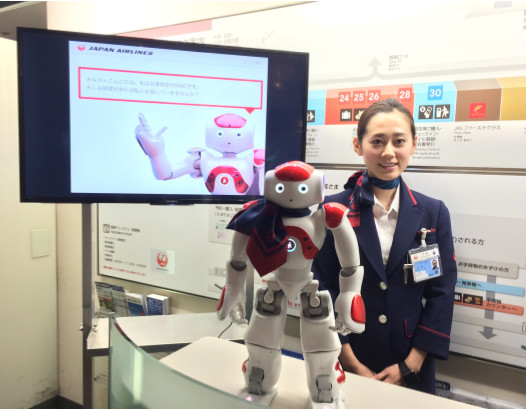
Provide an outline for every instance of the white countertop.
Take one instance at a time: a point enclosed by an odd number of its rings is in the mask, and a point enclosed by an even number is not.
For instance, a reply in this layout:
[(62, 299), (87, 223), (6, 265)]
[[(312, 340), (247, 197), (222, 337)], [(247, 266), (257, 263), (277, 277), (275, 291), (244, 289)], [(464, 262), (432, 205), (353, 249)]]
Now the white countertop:
[[(179, 314), (131, 317), (118, 317), (117, 322), (126, 335), (137, 345), (144, 348), (146, 347), (165, 346), (190, 343), (206, 336), (218, 337), (230, 324), (230, 320), (219, 321), (215, 313), (200, 313), (196, 314)], [(107, 354), (109, 342), (108, 329), (109, 331), (109, 318), (95, 318), (92, 323), (92, 329), (88, 337), (88, 350), (92, 353)], [(222, 334), (221, 338), (233, 340), (242, 340), (247, 326), (233, 325)]]
[[(244, 378), (240, 368), (248, 355), (245, 346), (237, 343), (211, 337), (205, 337), (165, 357), (160, 361), (168, 366), (186, 375), (223, 391), (236, 395), (244, 388)], [(345, 403), (347, 409), (383, 409), (390, 408), (413, 409), (472, 409), (473, 406), (455, 401), (366, 378), (346, 372), (346, 381), (342, 386), (346, 398)], [(270, 407), (275, 409), (308, 408), (308, 394), (304, 362), (298, 359), (284, 356), (281, 374), (278, 384), (278, 394), (271, 403)]]

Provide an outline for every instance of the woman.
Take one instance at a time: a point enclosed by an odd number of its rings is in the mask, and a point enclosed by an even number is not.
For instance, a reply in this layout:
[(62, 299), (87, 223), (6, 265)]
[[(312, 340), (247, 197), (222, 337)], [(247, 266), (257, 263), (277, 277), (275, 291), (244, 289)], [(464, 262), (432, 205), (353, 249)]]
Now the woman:
[[(339, 202), (349, 207), (349, 219), (355, 230), (359, 242), (361, 262), (365, 271), (362, 291), (367, 319), (364, 333), (341, 337), (342, 345), (340, 359), (345, 370), (375, 379), (431, 393), (435, 392), (435, 358), (446, 359), (448, 355), (457, 269), (455, 261), (449, 212), (443, 202), (410, 190), (401, 177), (416, 147), (416, 130), (411, 113), (396, 99), (389, 99), (372, 104), (361, 116), (353, 144), (355, 152), (363, 158), (367, 172), (356, 172), (348, 181), (343, 192), (327, 197), (325, 202)], [(326, 241), (314, 263), (313, 269), (322, 289), (328, 289), (334, 297), (338, 294), (339, 266), (332, 235), (328, 234)], [(413, 274), (413, 269), (403, 269), (410, 264), (408, 253), (422, 245), (423, 231), (427, 247), (437, 243), (440, 256), (441, 274), (422, 280)]]

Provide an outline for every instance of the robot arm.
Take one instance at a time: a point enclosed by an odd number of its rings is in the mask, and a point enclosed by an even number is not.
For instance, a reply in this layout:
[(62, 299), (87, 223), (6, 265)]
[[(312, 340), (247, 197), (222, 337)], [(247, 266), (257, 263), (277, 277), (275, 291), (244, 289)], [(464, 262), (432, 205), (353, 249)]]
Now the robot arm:
[(208, 153), (205, 150), (200, 148), (192, 148), (187, 150), (188, 156), (178, 162), (174, 164), (172, 172), (171, 179), (177, 178), (186, 174), (190, 174), (190, 176), (194, 178), (198, 178), (202, 177), (201, 170), (201, 156)]
[(231, 259), (227, 261), (227, 268), (226, 283), (217, 307), (217, 314), (219, 319), (222, 320), (229, 316), (236, 324), (246, 324), (245, 314), (246, 294), (245, 286), (247, 275), (247, 262), (246, 248), (249, 237), (236, 231), (233, 236)]
[(348, 208), (338, 203), (328, 203), (323, 206), (325, 213), (327, 227), (332, 231), (334, 238), (336, 250), (342, 269), (340, 273), (340, 293), (337, 298), (335, 304), (335, 310), (338, 314), (335, 327), (333, 329), (345, 335), (352, 332), (359, 333), (363, 332), (365, 328), (365, 307), (360, 293), (363, 279), (363, 268), (360, 264), (359, 255), (359, 249), (357, 239), (351, 225), (347, 220)]
[(140, 123), (135, 130), (136, 138), (145, 153), (150, 159), (155, 178), (159, 180), (164, 180), (173, 179), (189, 173), (196, 174), (196, 164), (200, 161), (200, 152), (188, 152), (191, 154), (178, 163), (172, 168), (170, 161), (165, 152), (165, 142), (162, 135), (167, 128), (163, 127), (157, 134), (153, 134), (144, 115), (140, 113), (139, 118)]

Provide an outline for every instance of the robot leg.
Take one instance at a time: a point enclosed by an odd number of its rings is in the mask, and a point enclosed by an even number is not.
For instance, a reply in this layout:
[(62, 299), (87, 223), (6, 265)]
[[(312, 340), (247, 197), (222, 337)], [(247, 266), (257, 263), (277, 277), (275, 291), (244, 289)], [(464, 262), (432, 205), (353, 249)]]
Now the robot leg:
[(337, 334), (329, 329), (335, 322), (330, 294), (326, 291), (311, 293), (301, 293), (302, 313), (300, 320), (300, 330), (311, 403), (309, 408), (332, 408), (344, 409), (344, 397), (340, 390), (340, 384), (344, 382), (345, 376), (338, 361), (341, 345)]
[(283, 293), (273, 282), (269, 282), (269, 288), (260, 288), (257, 292), (255, 299), (254, 312), (245, 336), (245, 341), (249, 356), (248, 360), (244, 362), (243, 369), (247, 388), (242, 392), (245, 399), (268, 405), (277, 393), (276, 384), (280, 376), (282, 358), (281, 351), (287, 308), (287, 300)]

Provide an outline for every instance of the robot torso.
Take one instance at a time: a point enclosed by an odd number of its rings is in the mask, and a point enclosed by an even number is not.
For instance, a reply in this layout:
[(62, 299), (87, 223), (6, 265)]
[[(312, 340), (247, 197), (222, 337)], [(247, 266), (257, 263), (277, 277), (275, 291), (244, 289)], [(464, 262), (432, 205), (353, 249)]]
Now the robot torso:
[(245, 194), (254, 181), (254, 162), (253, 155), (249, 154), (244, 157), (239, 158), (234, 155), (231, 157), (228, 156), (216, 157), (206, 151), (201, 154), (201, 171), (207, 190), (214, 194)]

